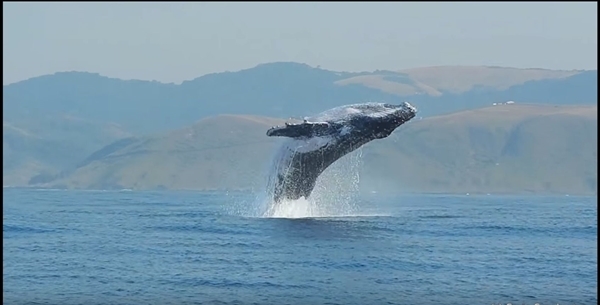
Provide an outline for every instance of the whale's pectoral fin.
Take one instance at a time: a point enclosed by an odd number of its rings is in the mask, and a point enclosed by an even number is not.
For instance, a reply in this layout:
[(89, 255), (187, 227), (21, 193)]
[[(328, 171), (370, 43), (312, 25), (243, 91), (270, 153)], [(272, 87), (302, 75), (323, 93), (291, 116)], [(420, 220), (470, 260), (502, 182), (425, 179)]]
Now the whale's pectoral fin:
[(286, 123), (285, 126), (279, 126), (273, 127), (267, 131), (267, 136), (280, 136), (293, 138), (302, 137), (310, 137), (328, 135), (331, 131), (331, 124), (327, 122), (310, 122), (304, 121), (303, 123), (293, 124)]

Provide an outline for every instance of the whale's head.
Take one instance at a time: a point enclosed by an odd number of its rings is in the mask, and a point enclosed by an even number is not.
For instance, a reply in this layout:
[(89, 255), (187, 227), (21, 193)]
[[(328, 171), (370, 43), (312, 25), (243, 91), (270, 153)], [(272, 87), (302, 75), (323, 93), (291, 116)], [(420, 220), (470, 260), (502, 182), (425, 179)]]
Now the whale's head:
[(397, 105), (382, 103), (373, 103), (353, 105), (348, 108), (357, 110), (357, 112), (349, 117), (348, 124), (353, 128), (353, 133), (363, 135), (375, 139), (380, 139), (388, 137), (393, 131), (416, 116), (417, 109), (407, 102)]
[(380, 139), (389, 136), (394, 130), (414, 117), (417, 111), (413, 106), (406, 102), (398, 105), (383, 103), (373, 103), (355, 104), (338, 107), (328, 110), (310, 118), (305, 119), (303, 123), (291, 124), (286, 123), (285, 126), (277, 126), (272, 128), (267, 131), (267, 136), (281, 136), (293, 138), (309, 138), (326, 136), (339, 137), (349, 136), (352, 137), (357, 136), (368, 140), (373, 139)]

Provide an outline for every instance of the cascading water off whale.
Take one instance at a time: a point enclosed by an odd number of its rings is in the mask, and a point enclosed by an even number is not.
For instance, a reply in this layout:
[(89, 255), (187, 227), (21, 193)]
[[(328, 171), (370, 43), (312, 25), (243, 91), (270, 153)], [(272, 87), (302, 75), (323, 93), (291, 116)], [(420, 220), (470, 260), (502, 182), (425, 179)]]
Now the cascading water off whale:
[(274, 206), (285, 200), (309, 199), (318, 177), (331, 165), (339, 159), (373, 140), (386, 138), (398, 127), (415, 117), (417, 109), (406, 102), (399, 105), (394, 105), (382, 103), (373, 103), (355, 104), (337, 107), (323, 112), (313, 117), (307, 118), (302, 123), (273, 127), (267, 131), (267, 136), (277, 136), (290, 138), (281, 145), (275, 157), (267, 188), (267, 193)]

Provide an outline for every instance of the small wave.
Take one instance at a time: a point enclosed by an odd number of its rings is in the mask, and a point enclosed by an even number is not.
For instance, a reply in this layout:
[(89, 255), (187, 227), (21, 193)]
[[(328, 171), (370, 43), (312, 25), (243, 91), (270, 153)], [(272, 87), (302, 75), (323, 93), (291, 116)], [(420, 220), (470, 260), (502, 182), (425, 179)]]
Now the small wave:
[(52, 230), (40, 228), (30, 227), (32, 226), (27, 226), (13, 225), (3, 224), (3, 233), (45, 233), (52, 232)]
[(426, 216), (421, 216), (418, 218), (427, 219), (449, 219), (462, 218), (461, 216), (451, 215), (430, 215)]

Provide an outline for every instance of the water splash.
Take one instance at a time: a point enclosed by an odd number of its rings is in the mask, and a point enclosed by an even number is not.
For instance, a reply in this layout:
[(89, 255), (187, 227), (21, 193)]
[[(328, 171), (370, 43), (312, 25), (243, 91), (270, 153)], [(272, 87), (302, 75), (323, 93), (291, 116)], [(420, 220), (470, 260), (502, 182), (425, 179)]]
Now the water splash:
[(264, 194), (257, 199), (257, 205), (259, 210), (263, 210), (259, 217), (291, 218), (352, 216), (358, 210), (358, 206), (356, 198), (359, 190), (360, 176), (360, 168), (362, 161), (362, 149), (360, 148), (355, 151), (339, 159), (322, 173), (318, 178), (314, 189), (308, 200), (303, 197), (297, 200), (285, 200), (277, 204), (271, 201), (272, 196), (269, 196), (272, 191), (272, 183), (267, 184)]
[[(231, 199), (231, 204), (227, 206), (227, 214), (253, 218), (295, 218), (368, 217), (381, 217), (390, 216), (391, 214), (378, 211), (365, 210), (359, 203), (360, 170), (363, 160), (362, 156), (363, 150), (360, 148), (355, 151), (339, 159), (322, 173), (317, 180), (315, 187), (309, 199), (301, 198), (297, 200), (284, 200), (277, 204), (273, 202), (272, 192), (274, 187), (272, 174), (278, 171), (271, 171), (270, 175), (266, 175), (267, 181), (264, 188), (257, 192), (255, 197), (249, 197), (243, 193), (229, 193), (228, 195)], [(277, 167), (280, 163), (274, 162), (273, 166)], [(276, 152), (274, 160), (278, 160)]]

